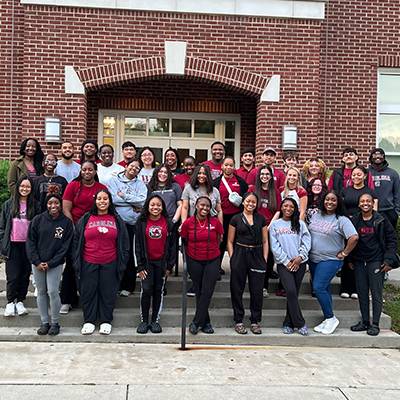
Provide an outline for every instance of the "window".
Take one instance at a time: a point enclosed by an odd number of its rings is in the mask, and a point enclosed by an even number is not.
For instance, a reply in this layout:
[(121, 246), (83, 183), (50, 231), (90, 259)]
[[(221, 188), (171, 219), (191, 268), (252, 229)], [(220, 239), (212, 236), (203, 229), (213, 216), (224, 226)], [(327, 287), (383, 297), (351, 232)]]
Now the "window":
[(377, 140), (378, 146), (383, 148), (387, 154), (400, 155), (400, 69), (398, 70), (380, 70), (378, 78), (378, 104), (377, 108), (378, 112), (377, 119)]

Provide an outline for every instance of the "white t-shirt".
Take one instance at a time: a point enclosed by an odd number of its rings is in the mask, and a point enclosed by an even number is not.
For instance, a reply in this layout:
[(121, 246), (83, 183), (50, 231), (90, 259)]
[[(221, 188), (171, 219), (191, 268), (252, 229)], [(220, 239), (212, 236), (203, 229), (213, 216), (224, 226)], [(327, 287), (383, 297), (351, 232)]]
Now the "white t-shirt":
[(111, 176), (115, 176), (120, 172), (126, 170), (121, 166), (115, 163), (114, 162), (111, 166), (107, 167), (104, 166), (100, 164), (97, 164), (97, 173), (99, 180), (99, 182), (105, 185), (107, 185), (107, 183)]
[(63, 177), (67, 180), (68, 184), (70, 182), (77, 177), (80, 173), (80, 166), (77, 162), (73, 161), (72, 162), (72, 163), (67, 164), (62, 160), (57, 161), (57, 166), (55, 170), (55, 174)]

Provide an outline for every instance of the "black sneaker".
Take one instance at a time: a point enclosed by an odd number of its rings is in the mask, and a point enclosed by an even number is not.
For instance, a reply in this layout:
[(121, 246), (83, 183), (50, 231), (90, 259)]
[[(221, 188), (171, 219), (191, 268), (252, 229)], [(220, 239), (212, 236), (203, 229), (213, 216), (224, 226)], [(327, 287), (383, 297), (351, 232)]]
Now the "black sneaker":
[(221, 276), (224, 275), (225, 275), (225, 273), (224, 269), (220, 268), (219, 271), (219, 272)]
[(160, 324), (157, 322), (152, 322), (149, 327), (150, 331), (155, 334), (161, 333), (162, 332), (162, 328)]
[(209, 334), (213, 334), (214, 332), (214, 330), (211, 324), (209, 323), (208, 323), (204, 325), (205, 326), (201, 328), (203, 329), (201, 329), (203, 333)]
[(363, 321), (359, 321), (358, 323), (350, 327), (351, 331), (355, 332), (359, 332), (366, 331), (369, 329), (369, 324), (364, 323)]
[(367, 334), (371, 336), (375, 336), (379, 335), (380, 331), (380, 329), (378, 325), (372, 324), (367, 330)]
[(53, 324), (52, 323), (48, 332), (48, 335), (50, 335), (54, 336), (59, 334), (60, 332), (60, 325), (57, 323)]
[(194, 335), (196, 335), (197, 334), (199, 330), (199, 326), (197, 326), (193, 321), (191, 324), (190, 322), (189, 328), (189, 332)]
[(195, 297), (195, 293), (193, 287), (190, 287), (187, 291), (187, 296), (190, 297)]
[(40, 335), (47, 335), (49, 331), (50, 327), (49, 323), (44, 323), (43, 325), (42, 323), (37, 331), (37, 334)]
[(148, 322), (146, 322), (142, 321), (139, 325), (137, 329), (137, 333), (141, 334), (145, 334), (147, 333), (149, 329), (149, 325)]

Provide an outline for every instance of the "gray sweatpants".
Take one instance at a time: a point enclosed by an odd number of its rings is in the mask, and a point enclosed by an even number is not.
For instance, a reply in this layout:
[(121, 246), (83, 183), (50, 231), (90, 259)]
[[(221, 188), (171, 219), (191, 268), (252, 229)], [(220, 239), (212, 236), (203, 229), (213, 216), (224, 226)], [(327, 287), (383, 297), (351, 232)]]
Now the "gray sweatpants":
[[(42, 324), (49, 323), (55, 324), (59, 322), (59, 314), (61, 306), (59, 291), (60, 282), (63, 269), (63, 265), (58, 266), (47, 270), (48, 271), (40, 271), (32, 264), (32, 269), (38, 293), (37, 298), (37, 304)], [(49, 320), (49, 314), (48, 312), (49, 306), (50, 304), (51, 320)]]

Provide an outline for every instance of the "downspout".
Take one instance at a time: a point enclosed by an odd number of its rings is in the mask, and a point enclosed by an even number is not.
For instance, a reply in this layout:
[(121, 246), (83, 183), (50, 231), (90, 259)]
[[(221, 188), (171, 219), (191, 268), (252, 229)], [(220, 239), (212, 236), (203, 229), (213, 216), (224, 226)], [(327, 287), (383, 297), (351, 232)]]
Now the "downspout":
[(324, 98), (323, 103), (323, 112), (322, 131), (323, 135), (322, 146), (323, 147), (322, 152), (322, 158), (325, 159), (326, 151), (326, 125), (327, 103), (327, 88), (328, 66), (328, 56), (329, 34), (329, 1), (326, 4), (326, 23), (325, 46), (325, 58), (324, 83), (323, 94)]
[(15, 23), (15, 0), (12, 0), (12, 6), (11, 13), (12, 11), (11, 20), (11, 47), (10, 78), (10, 97), (9, 116), (10, 120), (9, 125), (9, 150), (8, 157), (11, 161), (12, 153), (12, 137), (13, 131), (12, 133), (13, 127), (13, 107), (14, 85), (14, 45)]

